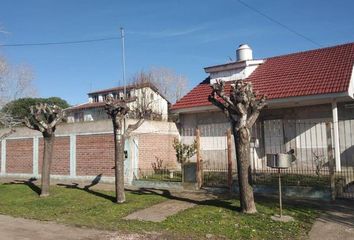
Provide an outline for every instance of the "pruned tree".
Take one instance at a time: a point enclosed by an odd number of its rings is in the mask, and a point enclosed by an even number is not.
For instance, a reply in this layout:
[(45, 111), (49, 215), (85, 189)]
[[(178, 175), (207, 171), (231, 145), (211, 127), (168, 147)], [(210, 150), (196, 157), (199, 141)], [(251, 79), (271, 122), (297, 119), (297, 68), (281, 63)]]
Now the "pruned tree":
[(61, 108), (56, 105), (49, 104), (45, 103), (39, 103), (30, 107), (30, 117), (24, 117), (23, 122), (28, 128), (39, 131), (42, 133), (44, 141), (44, 148), (42, 169), (41, 180), (41, 192), (40, 196), (43, 197), (49, 196), (50, 176), (50, 172), (52, 160), (54, 143), (55, 137), (55, 132), (57, 124), (62, 121), (65, 116), (65, 112)]
[(116, 203), (121, 203), (125, 202), (124, 183), (124, 164), (125, 156), (124, 152), (125, 140), (131, 136), (132, 132), (141, 126), (144, 121), (143, 115), (135, 124), (130, 124), (125, 130), (124, 123), (125, 119), (130, 110), (127, 103), (134, 102), (137, 98), (123, 99), (118, 100), (113, 98), (110, 94), (106, 99), (105, 110), (112, 120), (113, 126), (114, 137), (115, 149), (115, 185), (116, 199)]
[(55, 105), (63, 109), (65, 109), (69, 107), (70, 106), (67, 102), (67, 101), (58, 97), (40, 98), (33, 98), (28, 97), (24, 98), (20, 98), (7, 103), (1, 110), (1, 112), (11, 114), (14, 118), (19, 119), (23, 119), (26, 117), (31, 117), (31, 114), (29, 110), (30, 107), (40, 103), (45, 103), (51, 105)]
[(240, 80), (236, 80), (231, 86), (229, 95), (226, 95), (224, 90), (225, 84), (222, 80), (217, 80), (212, 86), (212, 91), (208, 98), (209, 101), (223, 111), (230, 120), (234, 138), (236, 153), (239, 189), (240, 203), (242, 212), (247, 213), (253, 213), (257, 212), (254, 200), (253, 189), (251, 181), (250, 152), (250, 132), (252, 127), (255, 123), (261, 111), (266, 104), (265, 101), (265, 96), (261, 96), (259, 100), (258, 100), (251, 83)]

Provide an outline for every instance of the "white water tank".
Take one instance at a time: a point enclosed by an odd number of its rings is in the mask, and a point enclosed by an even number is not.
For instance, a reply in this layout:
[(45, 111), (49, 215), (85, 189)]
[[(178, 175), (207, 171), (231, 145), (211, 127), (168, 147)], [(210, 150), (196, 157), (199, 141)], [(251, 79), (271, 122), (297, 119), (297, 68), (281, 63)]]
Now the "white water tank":
[(251, 60), (253, 59), (252, 49), (246, 44), (241, 44), (236, 51), (236, 61), (238, 62), (242, 61)]

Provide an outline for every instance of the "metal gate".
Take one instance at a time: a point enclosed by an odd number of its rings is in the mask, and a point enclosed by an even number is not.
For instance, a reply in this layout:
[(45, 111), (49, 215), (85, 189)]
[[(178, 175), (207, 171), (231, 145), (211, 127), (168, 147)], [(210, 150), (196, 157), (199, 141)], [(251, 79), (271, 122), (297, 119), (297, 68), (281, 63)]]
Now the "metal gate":
[[(294, 166), (285, 172), (287, 178), (284, 181), (284, 185), (295, 186), (318, 187), (327, 189), (331, 188), (333, 194), (338, 198), (347, 198), (354, 199), (354, 120), (342, 120), (338, 121), (340, 159), (335, 159), (335, 150), (333, 123), (330, 119), (274, 119), (270, 120), (266, 120), (256, 123), (252, 130), (251, 145), (251, 162), (254, 184), (274, 184), (273, 171), (266, 166), (266, 154), (271, 153), (285, 153), (292, 149), (297, 157)], [(204, 186), (223, 187), (228, 187), (228, 173), (227, 142), (226, 133), (229, 126), (228, 122), (220, 124), (207, 124), (199, 126), (201, 137), (201, 153), (203, 161), (203, 174)], [(194, 129), (184, 129), (181, 132), (182, 140), (190, 144), (195, 138), (195, 133)], [(232, 137), (232, 178), (237, 181), (236, 172), (236, 167), (234, 143)], [(336, 169), (336, 163), (340, 162), (340, 169)]]
[(336, 184), (336, 194), (338, 198), (354, 199), (354, 119), (350, 119), (348, 120), (342, 120), (338, 122), (339, 132), (340, 155), (341, 163), (341, 168), (339, 172), (337, 170), (335, 180), (336, 178), (335, 186)]

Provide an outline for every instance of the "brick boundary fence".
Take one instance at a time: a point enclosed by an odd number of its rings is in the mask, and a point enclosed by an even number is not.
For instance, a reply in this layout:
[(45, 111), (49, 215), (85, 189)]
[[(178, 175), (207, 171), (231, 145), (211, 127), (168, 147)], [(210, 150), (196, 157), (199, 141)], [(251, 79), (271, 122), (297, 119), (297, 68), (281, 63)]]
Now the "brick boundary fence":
[[(56, 138), (54, 143), (53, 158), (51, 173), (52, 179), (67, 179), (90, 180), (98, 175), (102, 176), (101, 180), (104, 182), (114, 182), (114, 143), (112, 131), (98, 131), (104, 125), (105, 130), (111, 127), (110, 122), (105, 121), (104, 123), (98, 122), (96, 132), (94, 122), (88, 124), (76, 123), (80, 127), (75, 126), (74, 132), (72, 128), (74, 124), (62, 124), (62, 129), (57, 131)], [(176, 168), (177, 164), (174, 150), (172, 146), (173, 139), (179, 135), (175, 128), (171, 128), (171, 123), (163, 122), (155, 123), (152, 121), (145, 124), (145, 128), (133, 134), (131, 138), (127, 140), (125, 148), (128, 152), (128, 158), (125, 163), (125, 180), (127, 184), (131, 183), (137, 173), (138, 168), (146, 169), (151, 168), (151, 163), (155, 162), (157, 158), (163, 159), (165, 165), (171, 168)], [(43, 154), (43, 139), (36, 131), (21, 130), (16, 133), (1, 141), (1, 145), (0, 154), (1, 158), (0, 171), (0, 177), (23, 177), (28, 178), (33, 177), (37, 178), (40, 177)], [(168, 125), (168, 131), (163, 130)]]

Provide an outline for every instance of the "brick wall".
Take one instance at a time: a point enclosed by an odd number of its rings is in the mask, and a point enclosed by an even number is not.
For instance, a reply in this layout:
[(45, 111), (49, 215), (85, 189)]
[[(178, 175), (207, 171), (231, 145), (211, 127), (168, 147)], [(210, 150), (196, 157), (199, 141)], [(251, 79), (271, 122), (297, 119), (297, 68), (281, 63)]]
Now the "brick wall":
[[(114, 140), (111, 131), (111, 121), (93, 123), (89, 126), (86, 124), (63, 124), (62, 132), (57, 134), (54, 144), (51, 174), (63, 177), (73, 177), (96, 176), (102, 174), (103, 177), (114, 177)], [(178, 133), (170, 123), (162, 122), (146, 122), (145, 127), (139, 128), (142, 132), (135, 132), (134, 138), (137, 140), (138, 146), (137, 153), (135, 150), (135, 143), (131, 140), (127, 145), (129, 158), (132, 162), (126, 162), (126, 170), (134, 171), (136, 167), (143, 169), (152, 169), (151, 163), (156, 162), (156, 157), (163, 160), (163, 167), (171, 169), (178, 167), (175, 156), (175, 152), (172, 146), (173, 140)], [(24, 128), (20, 128), (12, 135), (4, 140), (6, 144), (6, 154), (0, 158), (1, 165), (6, 165), (5, 169), (2, 169), (0, 175), (17, 174), (27, 174), (28, 177), (32, 176), (37, 177), (37, 174), (41, 174), (44, 143), (43, 138), (39, 132), (35, 131), (30, 131)], [(127, 179), (132, 179), (134, 172), (125, 172)], [(71, 147), (77, 147), (70, 153)], [(160, 131), (156, 134), (156, 129)], [(147, 133), (142, 131), (151, 131)], [(71, 167), (75, 167), (71, 171)]]
[[(53, 156), (51, 168), (51, 174), (60, 175), (69, 175), (70, 173), (70, 137), (56, 137), (55, 139), (53, 152)], [(39, 174), (41, 174), (42, 165), (43, 159), (43, 153), (44, 143), (43, 138), (39, 138), (38, 155), (38, 166)]]
[(172, 135), (154, 134), (143, 134), (139, 136), (139, 168), (144, 169), (152, 169), (151, 164), (152, 163), (156, 162), (156, 157), (163, 160), (163, 167), (169, 168), (171, 169), (175, 168), (179, 166), (176, 160), (175, 151), (173, 147), (173, 141), (176, 136)]
[(9, 173), (32, 173), (33, 171), (33, 142), (32, 138), (28, 139), (21, 139), (7, 140), (6, 145), (6, 172)]
[(100, 134), (98, 135), (78, 135), (76, 141), (76, 172), (78, 176), (86, 176), (84, 175), (95, 176), (101, 174), (104, 176), (114, 176), (114, 145), (113, 134)]

